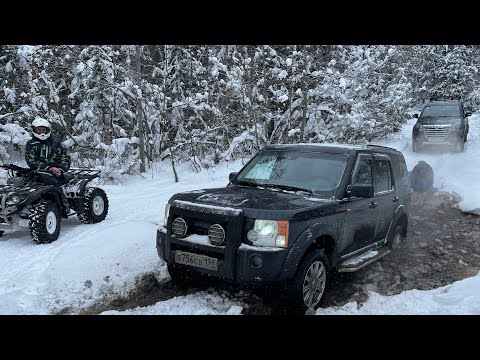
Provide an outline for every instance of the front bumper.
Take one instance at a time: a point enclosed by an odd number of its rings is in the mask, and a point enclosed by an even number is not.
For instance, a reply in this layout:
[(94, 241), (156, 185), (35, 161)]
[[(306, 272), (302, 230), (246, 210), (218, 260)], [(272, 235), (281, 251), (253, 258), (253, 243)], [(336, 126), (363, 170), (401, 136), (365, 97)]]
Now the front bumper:
[[(241, 243), (230, 252), (228, 250), (228, 245), (221, 247), (195, 243), (169, 235), (167, 230), (164, 226), (157, 228), (156, 245), (158, 256), (169, 264), (175, 263), (175, 251), (179, 250), (207, 256), (218, 258), (218, 267), (217, 271), (209, 270), (192, 266), (178, 264), (175, 266), (185, 266), (191, 271), (202, 273), (221, 279), (238, 283), (263, 285), (280, 283), (285, 280), (288, 274), (282, 271), (286, 257), (288, 253), (287, 249), (256, 247)], [(229, 241), (235, 243), (235, 239), (226, 239), (226, 245)]]
[(454, 146), (463, 141), (463, 131), (460, 129), (454, 129), (448, 128), (437, 132), (428, 129), (424, 130), (414, 129), (412, 136), (414, 141), (421, 146), (435, 146), (439, 145)]

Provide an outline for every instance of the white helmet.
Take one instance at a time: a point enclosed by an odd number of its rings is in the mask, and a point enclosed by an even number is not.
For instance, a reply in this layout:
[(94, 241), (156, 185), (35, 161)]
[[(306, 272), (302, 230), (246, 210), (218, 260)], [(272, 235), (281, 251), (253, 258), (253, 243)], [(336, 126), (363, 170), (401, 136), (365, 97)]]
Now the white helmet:
[[(33, 133), (34, 136), (41, 140), (45, 140), (50, 136), (51, 132), (51, 124), (46, 120), (42, 118), (36, 118), (32, 123), (31, 125)], [(37, 133), (36, 128), (39, 127), (45, 127), (47, 132), (43, 133)]]

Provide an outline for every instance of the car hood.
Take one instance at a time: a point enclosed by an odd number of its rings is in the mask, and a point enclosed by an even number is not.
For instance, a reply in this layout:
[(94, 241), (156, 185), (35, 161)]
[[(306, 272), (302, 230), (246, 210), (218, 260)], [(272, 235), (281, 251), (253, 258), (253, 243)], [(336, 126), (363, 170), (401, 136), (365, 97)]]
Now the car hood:
[(426, 118), (421, 118), (417, 121), (423, 125), (447, 125), (457, 123), (461, 121), (461, 117), (424, 117)]
[(237, 186), (229, 186), (227, 187), (198, 190), (174, 194), (169, 202), (172, 204), (175, 200), (185, 201), (201, 205), (211, 205), (219, 207), (227, 207), (231, 208), (242, 209), (246, 216), (258, 216), (259, 212), (266, 211), (277, 216), (282, 214), (287, 217), (312, 208), (326, 207), (330, 204), (334, 203), (338, 203), (338, 200), (327, 199), (301, 192), (294, 193), (271, 189)]

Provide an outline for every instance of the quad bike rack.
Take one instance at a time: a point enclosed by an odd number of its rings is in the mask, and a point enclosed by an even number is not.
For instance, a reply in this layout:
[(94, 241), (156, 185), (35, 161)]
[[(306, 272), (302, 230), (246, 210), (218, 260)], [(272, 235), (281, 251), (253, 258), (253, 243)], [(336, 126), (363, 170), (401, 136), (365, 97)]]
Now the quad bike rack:
[(80, 168), (70, 168), (70, 170), (64, 173), (64, 176), (66, 183), (61, 186), (67, 198), (73, 199), (81, 197), (83, 193), (85, 187), (88, 182), (95, 178), (99, 177), (101, 171), (96, 169)]

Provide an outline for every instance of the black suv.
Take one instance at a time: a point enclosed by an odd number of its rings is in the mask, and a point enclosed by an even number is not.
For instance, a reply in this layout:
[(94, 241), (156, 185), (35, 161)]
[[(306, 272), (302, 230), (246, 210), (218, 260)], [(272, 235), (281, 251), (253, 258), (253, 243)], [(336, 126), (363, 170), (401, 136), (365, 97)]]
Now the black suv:
[(172, 196), (166, 205), (164, 226), (158, 228), (156, 242), (158, 255), (166, 262), (172, 279), (182, 281), (191, 276), (205, 275), (244, 284), (281, 285), (285, 309), (305, 311), (319, 306), (330, 271), (353, 272), (383, 257), (407, 235), (410, 201), (410, 186), (407, 167), (402, 153), (392, 148), (376, 146), (306, 144), (268, 145), (248, 162), (239, 172), (230, 174), (230, 183), (225, 187), (178, 193)]
[(427, 146), (434, 146), (445, 145), (453, 147), (456, 151), (463, 152), (465, 149), (465, 144), (469, 130), (468, 117), (472, 113), (466, 111), (461, 100), (434, 100), (425, 105), (420, 115), (413, 115), (418, 119), (413, 128), (412, 135), (412, 150), (416, 152)]

